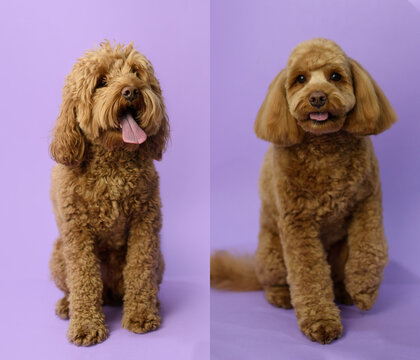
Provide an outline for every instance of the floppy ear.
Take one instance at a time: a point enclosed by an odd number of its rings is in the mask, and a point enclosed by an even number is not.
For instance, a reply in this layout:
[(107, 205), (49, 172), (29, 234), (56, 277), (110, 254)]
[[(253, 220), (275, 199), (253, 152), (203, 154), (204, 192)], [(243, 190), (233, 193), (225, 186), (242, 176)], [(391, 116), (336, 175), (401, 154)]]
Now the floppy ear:
[(162, 155), (166, 148), (167, 143), (169, 139), (169, 123), (166, 114), (161, 121), (161, 125), (158, 131), (155, 135), (148, 137), (144, 144), (146, 145), (147, 151), (153, 159), (158, 160), (162, 160)]
[(298, 126), (296, 121), (290, 113), (287, 101), (285, 85), (286, 81), (286, 71), (282, 70), (275, 78), (270, 85), (265, 99), (258, 112), (254, 126), (255, 132), (259, 138), (283, 146), (290, 146), (301, 142), (303, 135), (303, 130)]
[(355, 60), (349, 58), (353, 79), (353, 84), (356, 101), (355, 106), (348, 116), (343, 129), (356, 135), (375, 135), (386, 130), (397, 120), (397, 116), (388, 100), (380, 88), (366, 70)]
[(146, 153), (149, 156), (156, 160), (161, 160), (163, 152), (165, 151), (167, 143), (169, 139), (169, 134), (170, 132), (168, 118), (166, 113), (165, 106), (161, 92), (161, 90), (157, 82), (150, 87), (142, 90), (143, 99), (145, 103), (145, 110), (142, 116), (144, 122), (154, 124), (160, 125), (155, 134), (148, 136), (146, 141), (143, 144), (142, 152)]
[(68, 89), (64, 89), (63, 96), (63, 100), (60, 111), (53, 133), (53, 137), (50, 146), (50, 153), (52, 158), (58, 163), (70, 166), (78, 166), (83, 160), (86, 146), (84, 137), (78, 124), (76, 118), (76, 109)]

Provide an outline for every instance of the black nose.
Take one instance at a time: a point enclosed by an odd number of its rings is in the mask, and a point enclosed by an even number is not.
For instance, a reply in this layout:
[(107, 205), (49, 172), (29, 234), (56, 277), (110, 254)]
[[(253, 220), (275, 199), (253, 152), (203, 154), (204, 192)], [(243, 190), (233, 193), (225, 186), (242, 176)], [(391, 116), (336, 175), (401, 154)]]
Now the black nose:
[(137, 98), (139, 94), (139, 90), (135, 87), (133, 86), (129, 86), (122, 89), (121, 93), (125, 99), (130, 100), (128, 101), (133, 101)]
[(318, 108), (322, 107), (326, 102), (328, 98), (326, 94), (324, 92), (320, 91), (314, 91), (316, 92), (312, 92), (309, 97), (309, 101), (312, 106)]

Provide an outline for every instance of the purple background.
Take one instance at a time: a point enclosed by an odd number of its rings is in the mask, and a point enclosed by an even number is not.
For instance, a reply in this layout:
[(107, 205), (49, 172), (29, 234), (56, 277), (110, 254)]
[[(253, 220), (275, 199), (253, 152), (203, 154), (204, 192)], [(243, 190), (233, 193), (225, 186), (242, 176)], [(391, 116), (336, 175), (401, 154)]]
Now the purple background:
[(353, 307), (343, 308), (344, 337), (330, 346), (324, 347), (310, 342), (299, 332), (293, 312), (274, 308), (265, 301), (262, 292), (233, 294), (228, 292), (211, 291), (212, 358), (220, 360), (236, 358), (247, 359), (285, 358), (302, 359), (420, 358), (419, 330), (420, 270), (418, 259), (420, 249), (419, 232), (420, 192), (417, 185), (420, 173), (419, 148), (420, 117), (418, 111), (420, 88), (420, 13), (413, 4), (420, 8), (419, 2), (372, 0), (368, 1), (318, 0), (269, 1), (213, 0), (211, 6), (211, 249), (226, 248), (249, 253), (256, 249), (259, 217), (259, 203), (257, 183), (260, 168), (268, 143), (257, 139), (253, 131), (254, 118), (264, 98), (270, 82), (285, 65), (290, 52), (297, 43), (315, 37), (327, 37), (337, 42), (348, 55), (358, 60), (374, 77), (385, 92), (399, 116), (399, 122), (389, 131), (374, 138), (376, 152), (380, 162), (383, 188), (384, 216), (386, 232), (389, 242), (390, 261), (379, 300), (372, 311), (363, 314)]
[[(418, 359), (420, 282), (418, 220), (420, 194), (416, 186), (420, 170), (418, 155), (418, 133), (420, 126), (417, 103), (419, 98), (420, 28), (419, 0), (369, 1), (268, 1), (212, 0), (211, 19), (211, 54), (209, 0), (161, 0), (112, 2), (75, 0), (66, 4), (47, 0), (34, 2), (20, 0), (0, 3), (0, 37), (2, 48), (0, 63), (0, 95), (3, 119), (0, 144), (2, 156), (0, 218), (3, 231), (0, 255), (0, 307), (2, 314), (0, 329), (0, 358), (15, 359), (153, 358), (206, 359), (208, 352), (209, 319), (208, 274), (208, 248), (210, 230), (212, 247), (254, 251), (257, 239), (259, 202), (257, 191), (258, 173), (267, 144), (255, 138), (252, 128), (255, 115), (265, 95), (269, 82), (284, 65), (291, 50), (298, 42), (317, 36), (325, 36), (337, 41), (349, 55), (360, 61), (367, 68), (387, 94), (400, 118), (398, 125), (374, 139), (383, 181), (386, 232), (390, 243), (390, 262), (378, 303), (372, 311), (363, 314), (351, 306), (343, 309), (344, 337), (333, 345), (324, 347), (311, 343), (299, 333), (293, 312), (276, 309), (266, 303), (261, 292), (242, 294), (212, 292), (212, 347), (214, 359), (256, 359), (275, 358), (312, 359), (397, 358)], [(47, 155), (48, 136), (59, 109), (64, 78), (77, 58), (105, 38), (127, 43), (131, 41), (152, 61), (163, 88), (172, 128), (172, 143), (162, 162), (158, 164), (164, 208), (163, 248), (167, 266), (161, 297), (164, 322), (161, 330), (145, 335), (136, 335), (120, 328), (121, 308), (104, 309), (112, 336), (101, 345), (85, 349), (68, 344), (65, 335), (68, 323), (53, 316), (54, 304), (61, 294), (50, 280), (47, 265), (52, 245), (57, 233), (49, 200), (50, 171), (53, 164)]]
[[(204, 359), (208, 357), (209, 337), (208, 257), (209, 237), (209, 2), (189, 0), (145, 1), (31, 1), (2, 1), (0, 7), (1, 65), (1, 98), (2, 118), (1, 145), (2, 163), (0, 215), (2, 227), (2, 242), (0, 257), (0, 307), (2, 315), (0, 326), (0, 359), (82, 359), (86, 358), (157, 359), (175, 358), (184, 359)], [(57, 232), (49, 199), (50, 172), (53, 164), (48, 155), (49, 133), (58, 114), (64, 80), (76, 59), (105, 38), (126, 44), (133, 40), (137, 48), (151, 60), (162, 86), (172, 129), (172, 142), (162, 162), (157, 164), (161, 177), (161, 190), (164, 207), (163, 250), (167, 268), (161, 294), (164, 321), (161, 330), (145, 335), (135, 335), (120, 327), (121, 308), (106, 308), (106, 314), (111, 336), (105, 343), (86, 349), (68, 344), (65, 335), (68, 323), (54, 316), (54, 304), (61, 294), (50, 279), (47, 264)]]

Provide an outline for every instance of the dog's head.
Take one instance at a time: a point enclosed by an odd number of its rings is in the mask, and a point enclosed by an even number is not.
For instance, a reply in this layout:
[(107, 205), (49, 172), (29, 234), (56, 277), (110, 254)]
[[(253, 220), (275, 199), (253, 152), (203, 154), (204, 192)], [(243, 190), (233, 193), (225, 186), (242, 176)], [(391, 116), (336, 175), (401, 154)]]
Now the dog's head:
[(56, 123), (50, 148), (51, 156), (59, 163), (71, 166), (79, 165), (83, 160), (86, 148), (89, 143), (99, 144), (109, 150), (121, 148), (127, 151), (141, 151), (159, 161), (165, 148), (169, 135), (169, 126), (159, 83), (155, 76), (151, 63), (131, 45), (119, 45), (113, 46), (107, 41), (100, 44), (98, 49), (86, 53), (74, 66), (71, 72), (67, 77), (63, 92), (63, 99), (59, 116)]
[(268, 93), (258, 113), (255, 124), (255, 129), (257, 136), (265, 140), (284, 146), (288, 146), (300, 143), (305, 132), (318, 135), (336, 132), (342, 129), (356, 135), (366, 135), (377, 134), (389, 128), (398, 119), (386, 97), (376, 83), (362, 66), (352, 59), (347, 57), (340, 47), (332, 41), (324, 39), (314, 39), (299, 44), (292, 52), (288, 61), (287, 68), (279, 73), (270, 85)]

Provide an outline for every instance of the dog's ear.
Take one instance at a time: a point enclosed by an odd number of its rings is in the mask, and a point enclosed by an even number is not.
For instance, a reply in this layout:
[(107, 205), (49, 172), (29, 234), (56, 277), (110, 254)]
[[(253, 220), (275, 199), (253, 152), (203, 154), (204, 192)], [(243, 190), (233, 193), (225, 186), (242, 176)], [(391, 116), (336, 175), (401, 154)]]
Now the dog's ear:
[(356, 135), (375, 135), (384, 131), (390, 127), (397, 120), (397, 116), (388, 100), (382, 91), (367, 71), (355, 60), (349, 58), (353, 81), (353, 86), (356, 99), (356, 103), (353, 109), (348, 115), (343, 129)]
[(162, 160), (162, 155), (166, 148), (167, 143), (169, 138), (169, 123), (166, 114), (161, 120), (161, 125), (158, 131), (155, 135), (148, 137), (145, 143), (147, 143), (147, 150), (151, 157), (156, 160)]
[(290, 113), (286, 96), (286, 91), (285, 87), (286, 79), (286, 71), (282, 70), (275, 78), (270, 85), (265, 99), (258, 112), (254, 126), (255, 132), (259, 138), (283, 146), (290, 146), (301, 142), (303, 135), (303, 130), (298, 126), (296, 121)]
[(147, 139), (142, 146), (142, 152), (156, 160), (161, 160), (163, 152), (165, 151), (167, 143), (169, 139), (170, 129), (161, 90), (159, 85), (156, 80), (156, 83), (152, 84), (151, 88), (142, 89), (142, 93), (145, 104), (145, 109), (142, 115), (142, 119), (145, 124), (150, 124), (152, 128), (157, 127), (155, 133), (148, 135)]
[(60, 111), (53, 133), (52, 141), (50, 145), (50, 153), (52, 158), (58, 163), (70, 166), (78, 166), (83, 160), (86, 146), (85, 139), (79, 126), (76, 119), (76, 110), (75, 105), (69, 90), (66, 86), (63, 92), (63, 100)]

